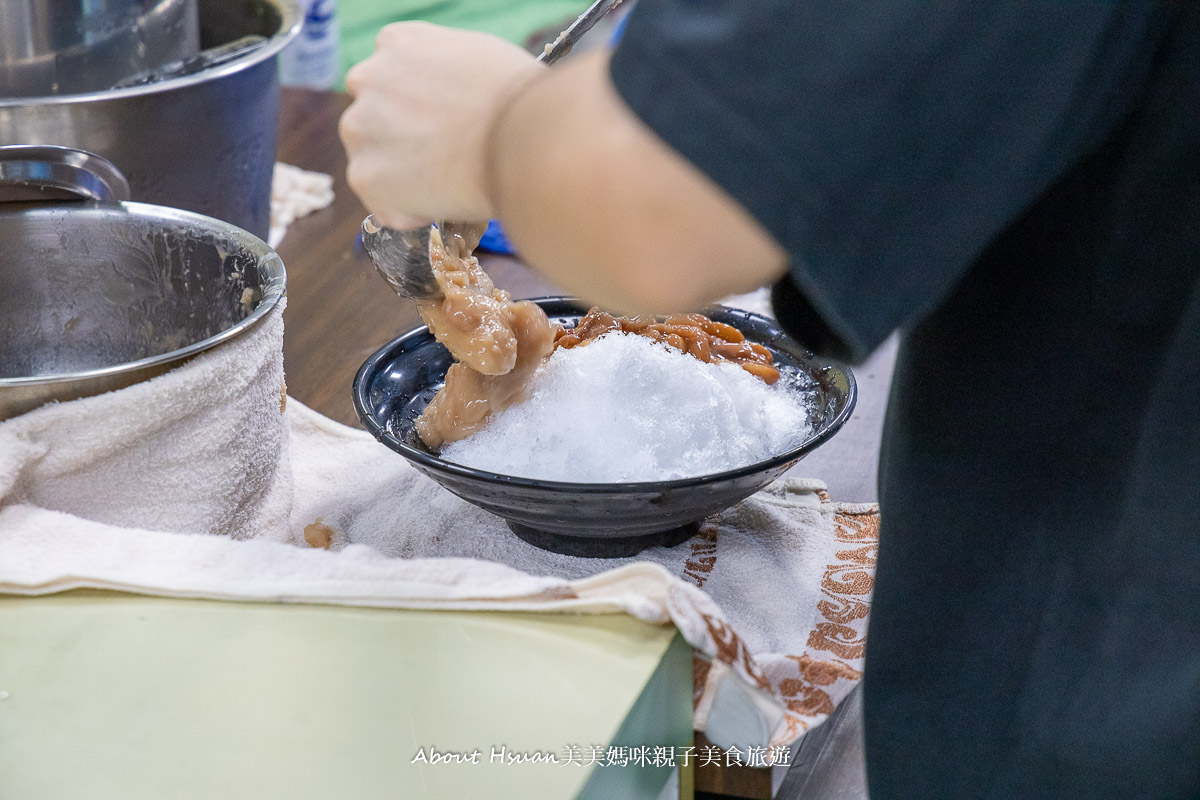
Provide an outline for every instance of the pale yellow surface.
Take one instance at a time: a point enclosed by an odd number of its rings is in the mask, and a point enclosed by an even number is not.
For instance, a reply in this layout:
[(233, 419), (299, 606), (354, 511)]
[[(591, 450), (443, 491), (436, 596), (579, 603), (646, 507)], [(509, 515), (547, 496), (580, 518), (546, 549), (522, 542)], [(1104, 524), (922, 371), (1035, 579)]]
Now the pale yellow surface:
[[(606, 744), (620, 725), (676, 635), (674, 628), (650, 626), (623, 615), (573, 616), (404, 611), (178, 600), (89, 592), (0, 601), (0, 798), (290, 798), (571, 798), (582, 788), (590, 770), (573, 765), (488, 764), (491, 748), (561, 753), (566, 745)], [(419, 748), (434, 746), (440, 751), (481, 751), (480, 765), (434, 766), (411, 763)]]

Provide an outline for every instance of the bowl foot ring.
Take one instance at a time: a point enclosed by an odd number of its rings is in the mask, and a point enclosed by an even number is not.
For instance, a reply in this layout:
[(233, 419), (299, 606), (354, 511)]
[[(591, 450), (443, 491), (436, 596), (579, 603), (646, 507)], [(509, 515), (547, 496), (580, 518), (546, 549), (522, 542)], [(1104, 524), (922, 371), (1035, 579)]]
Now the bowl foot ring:
[(665, 531), (645, 534), (620, 536), (579, 536), (557, 533), (533, 528), (509, 521), (508, 525), (514, 534), (526, 542), (541, 549), (565, 555), (588, 558), (623, 558), (635, 556), (643, 550), (654, 546), (671, 547), (686, 541), (698, 532), (701, 523), (692, 523)]

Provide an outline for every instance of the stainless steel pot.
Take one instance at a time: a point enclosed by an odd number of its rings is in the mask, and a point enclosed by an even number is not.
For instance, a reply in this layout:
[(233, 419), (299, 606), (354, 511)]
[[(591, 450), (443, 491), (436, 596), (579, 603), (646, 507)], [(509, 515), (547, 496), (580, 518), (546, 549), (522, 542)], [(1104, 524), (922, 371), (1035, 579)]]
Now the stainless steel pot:
[(1, 0), (0, 5), (0, 96), (31, 96), (80, 93), (105, 89), (128, 75), (195, 54), (199, 48), (197, 0)]
[[(244, 333), (277, 305), (285, 290), (285, 270), (277, 254), (261, 239), (225, 222), (186, 211), (122, 201), (123, 186), (116, 168), (93, 155), (60, 148), (0, 147), (0, 297), (0, 421), (54, 400), (68, 400), (118, 389), (167, 371), (193, 356)], [(48, 203), (29, 200), (45, 182), (55, 195), (75, 184), (82, 200)]]
[(114, 162), (128, 179), (134, 200), (190, 210), (226, 221), (264, 238), (269, 230), (270, 187), (276, 147), (279, 101), (277, 54), (298, 32), (300, 17), (296, 0), (199, 0), (200, 45), (207, 49), (248, 36), (264, 36), (268, 41), (241, 56), (193, 74), (127, 88), (75, 94), (32, 97), (0, 97), (0, 144), (62, 145), (96, 153)]

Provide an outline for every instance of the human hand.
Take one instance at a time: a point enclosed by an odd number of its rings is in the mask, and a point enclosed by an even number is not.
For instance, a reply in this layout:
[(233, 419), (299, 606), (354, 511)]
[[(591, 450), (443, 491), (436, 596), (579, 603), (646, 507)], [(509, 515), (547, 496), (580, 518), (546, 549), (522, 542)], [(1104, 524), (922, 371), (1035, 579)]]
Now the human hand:
[(348, 71), (346, 82), (354, 101), (341, 117), (339, 131), (348, 156), (347, 181), (369, 211), (383, 224), (398, 229), (418, 227), (433, 218), (480, 220), (494, 216), (487, 186), (486, 156), (488, 133), (500, 109), (514, 93), (543, 70), (533, 57), (513, 44), (483, 33), (456, 30), (419, 22), (390, 24), (381, 30), (374, 54)]

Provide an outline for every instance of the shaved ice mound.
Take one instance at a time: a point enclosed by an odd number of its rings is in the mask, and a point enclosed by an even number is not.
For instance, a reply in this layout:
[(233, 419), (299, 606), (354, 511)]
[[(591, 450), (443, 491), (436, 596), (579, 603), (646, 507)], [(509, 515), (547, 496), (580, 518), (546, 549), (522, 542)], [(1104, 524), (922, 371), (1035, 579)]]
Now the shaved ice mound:
[(812, 433), (813, 386), (808, 376), (784, 366), (779, 382), (771, 386), (732, 363), (707, 363), (640, 336), (612, 332), (580, 348), (560, 349), (532, 376), (526, 387), (526, 400), (494, 416), (480, 432), (442, 447), (440, 457), (459, 464), (504, 475), (563, 482), (594, 483), (650, 482), (689, 478), (742, 468), (778, 456), (800, 445)]

